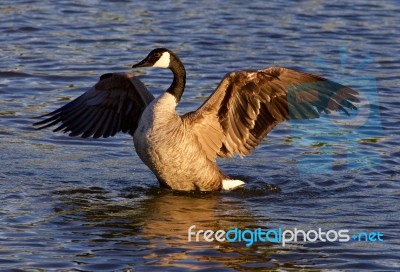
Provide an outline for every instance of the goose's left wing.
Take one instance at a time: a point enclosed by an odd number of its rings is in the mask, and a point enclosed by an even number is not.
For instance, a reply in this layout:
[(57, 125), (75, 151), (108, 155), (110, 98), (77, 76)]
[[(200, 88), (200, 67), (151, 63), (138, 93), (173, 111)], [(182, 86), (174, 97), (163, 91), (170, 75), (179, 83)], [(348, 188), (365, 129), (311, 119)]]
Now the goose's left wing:
[(34, 124), (41, 129), (61, 123), (54, 131), (60, 131), (67, 133), (71, 136), (77, 136), (81, 135), (84, 138), (93, 136), (93, 138), (114, 136), (119, 131), (133, 135), (137, 127), (141, 114), (149, 103), (154, 99), (153, 95), (149, 92), (140, 80), (135, 77), (132, 73), (109, 73), (101, 76), (99, 81), (89, 90), (74, 100), (60, 108), (52, 112), (42, 116), (47, 118)]
[(286, 120), (296, 120), (318, 118), (321, 112), (342, 111), (349, 115), (349, 109), (356, 109), (354, 102), (360, 102), (356, 96), (358, 92), (342, 85), (318, 76), (280, 67), (273, 67), (256, 71), (240, 71), (227, 74), (213, 93), (198, 110), (182, 116), (183, 121), (198, 140), (198, 143), (205, 152), (210, 160), (215, 160), (216, 157), (231, 157), (235, 154), (242, 156), (248, 155), (277, 124)]

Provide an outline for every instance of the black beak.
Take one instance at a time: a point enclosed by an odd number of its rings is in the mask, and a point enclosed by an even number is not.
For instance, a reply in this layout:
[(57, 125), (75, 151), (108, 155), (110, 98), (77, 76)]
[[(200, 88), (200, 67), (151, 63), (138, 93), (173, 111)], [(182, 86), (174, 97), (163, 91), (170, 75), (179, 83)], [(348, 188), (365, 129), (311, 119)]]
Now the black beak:
[(132, 68), (145, 67), (147, 67), (152, 66), (147, 62), (147, 58), (138, 63), (133, 65)]

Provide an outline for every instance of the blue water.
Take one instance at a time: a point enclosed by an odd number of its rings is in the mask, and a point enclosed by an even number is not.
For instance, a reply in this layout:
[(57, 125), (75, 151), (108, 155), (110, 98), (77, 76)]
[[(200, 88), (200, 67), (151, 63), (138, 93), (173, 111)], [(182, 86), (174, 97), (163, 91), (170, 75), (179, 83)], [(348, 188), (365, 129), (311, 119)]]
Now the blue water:
[[(192, 1), (6, 1), (0, 3), (0, 270), (27, 271), (57, 270), (62, 271), (188, 271), (193, 269), (227, 271), (281, 270), (395, 270), (400, 268), (400, 220), (399, 149), (400, 101), (399, 97), (400, 7), (397, 1), (307, 1), (219, 1), (215, 3)], [(242, 69), (254, 69), (277, 65), (318, 74), (360, 90), (361, 100), (358, 113), (347, 119), (325, 116), (315, 121), (282, 123), (272, 131), (253, 154), (243, 159), (219, 160), (225, 173), (248, 182), (245, 189), (221, 193), (179, 193), (159, 189), (156, 179), (135, 154), (131, 137), (122, 134), (110, 139), (90, 139), (72, 138), (50, 130), (36, 131), (31, 126), (34, 117), (51, 111), (80, 95), (96, 82), (100, 75), (107, 72), (129, 71), (131, 65), (143, 59), (151, 49), (159, 46), (171, 48), (180, 56), (188, 72), (187, 88), (178, 110), (183, 113), (197, 108), (208, 96), (227, 72)], [(301, 242), (289, 244), (258, 242), (247, 248), (245, 242), (188, 242), (188, 227), (196, 224), (196, 230), (263, 229), (347, 229), (351, 235), (361, 232), (381, 232), (385, 241), (367, 242)], [(156, 96), (162, 93), (171, 82), (171, 72), (147, 69), (136, 72)]]

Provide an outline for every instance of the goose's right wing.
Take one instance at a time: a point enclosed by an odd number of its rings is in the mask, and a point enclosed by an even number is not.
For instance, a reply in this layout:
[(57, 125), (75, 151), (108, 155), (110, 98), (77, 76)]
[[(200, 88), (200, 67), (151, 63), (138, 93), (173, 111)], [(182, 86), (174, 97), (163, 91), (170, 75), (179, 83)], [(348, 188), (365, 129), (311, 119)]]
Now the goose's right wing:
[(288, 120), (298, 120), (318, 118), (321, 112), (340, 111), (349, 114), (349, 109), (356, 109), (354, 102), (360, 102), (357, 97), (358, 92), (342, 85), (318, 76), (280, 67), (273, 67), (256, 71), (243, 71), (233, 72), (226, 75), (217, 88), (198, 110), (187, 114), (182, 117), (184, 122), (190, 127), (190, 131), (197, 137), (199, 144), (211, 161), (218, 157), (231, 157), (235, 154), (242, 156), (248, 155), (278, 123)]
[(109, 73), (101, 76), (99, 82), (88, 91), (69, 103), (58, 109), (40, 117), (49, 117), (44, 120), (33, 124), (41, 129), (61, 123), (54, 131), (62, 131), (72, 136), (77, 136), (81, 135), (84, 138), (93, 136), (93, 138), (114, 136), (119, 131), (133, 135), (137, 127), (141, 114), (150, 102), (154, 99), (153, 95), (149, 92), (140, 80), (135, 77), (132, 73)]

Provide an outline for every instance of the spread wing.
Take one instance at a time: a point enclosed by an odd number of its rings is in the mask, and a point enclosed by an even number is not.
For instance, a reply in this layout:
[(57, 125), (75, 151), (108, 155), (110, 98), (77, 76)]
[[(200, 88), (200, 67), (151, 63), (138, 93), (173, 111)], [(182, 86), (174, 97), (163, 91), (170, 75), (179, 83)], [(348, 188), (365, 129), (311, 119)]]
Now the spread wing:
[(226, 75), (212, 95), (204, 103), (198, 110), (182, 116), (183, 120), (197, 138), (200, 145), (210, 160), (215, 160), (217, 156), (222, 157), (231, 157), (235, 154), (242, 156), (248, 155), (277, 124), (286, 120), (299, 120), (317, 118), (321, 112), (342, 111), (349, 115), (348, 109), (357, 109), (352, 102), (358, 102), (357, 91), (315, 75), (300, 72), (280, 67), (273, 67), (256, 71), (245, 71), (233, 72)]
[(40, 126), (38, 130), (62, 123), (53, 131), (62, 131), (72, 136), (76, 136), (80, 135), (84, 138), (93, 136), (93, 138), (114, 136), (119, 131), (133, 135), (137, 127), (141, 114), (149, 103), (154, 99), (153, 95), (149, 92), (140, 80), (135, 77), (132, 73), (109, 73), (101, 76), (99, 81), (88, 91), (69, 103), (58, 109), (38, 118), (47, 117), (45, 120), (35, 123), (36, 126)]

